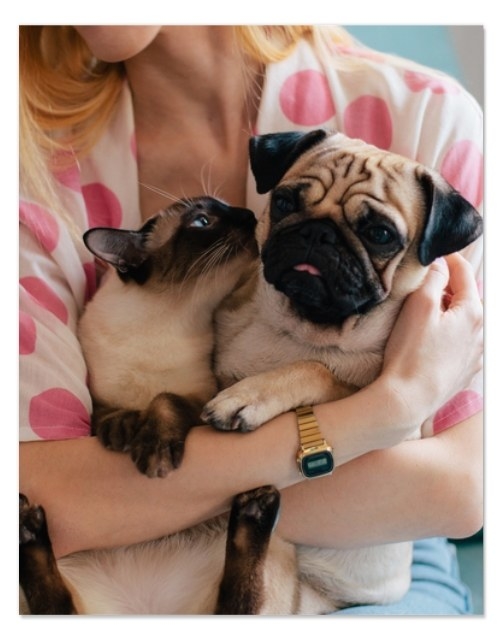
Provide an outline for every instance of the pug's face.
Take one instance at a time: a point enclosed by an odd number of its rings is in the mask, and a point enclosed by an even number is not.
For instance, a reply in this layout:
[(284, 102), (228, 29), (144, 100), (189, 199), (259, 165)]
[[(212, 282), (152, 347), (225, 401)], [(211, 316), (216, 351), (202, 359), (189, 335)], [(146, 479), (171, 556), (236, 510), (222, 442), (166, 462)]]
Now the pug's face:
[(438, 257), (462, 249), (482, 233), (481, 217), (467, 201), (438, 175), (415, 162), (339, 134), (329, 136), (324, 130), (308, 133), (283, 133), (256, 137), (251, 142), (251, 161), (259, 192), (271, 191), (267, 208), (258, 226), (257, 234), (266, 281), (289, 300), (291, 310), (299, 317), (317, 325), (341, 326), (350, 318), (367, 314), (387, 300), (401, 300), (419, 285), (429, 264)]

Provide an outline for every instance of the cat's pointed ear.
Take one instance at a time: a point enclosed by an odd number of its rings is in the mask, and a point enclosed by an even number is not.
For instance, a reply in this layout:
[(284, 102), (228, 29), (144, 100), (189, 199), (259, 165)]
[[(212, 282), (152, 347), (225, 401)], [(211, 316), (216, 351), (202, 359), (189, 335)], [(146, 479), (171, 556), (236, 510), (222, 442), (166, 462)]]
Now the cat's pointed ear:
[(249, 142), (249, 151), (251, 168), (256, 181), (257, 192), (263, 194), (275, 187), (286, 172), (300, 156), (313, 146), (328, 137), (327, 131), (323, 129), (318, 129), (307, 133), (295, 131), (266, 134), (252, 137)]
[(425, 170), (419, 181), (424, 194), (426, 210), (426, 222), (418, 249), (418, 256), (422, 265), (427, 266), (437, 258), (461, 250), (481, 235), (483, 228), (482, 217), (470, 203), (438, 174)]
[(103, 228), (99, 227), (88, 230), (84, 235), (83, 239), (86, 246), (94, 255), (113, 266), (120, 272), (125, 272), (132, 268), (136, 268), (142, 265), (148, 258), (148, 254), (144, 247), (144, 235), (139, 231), (133, 231), (109, 228)]

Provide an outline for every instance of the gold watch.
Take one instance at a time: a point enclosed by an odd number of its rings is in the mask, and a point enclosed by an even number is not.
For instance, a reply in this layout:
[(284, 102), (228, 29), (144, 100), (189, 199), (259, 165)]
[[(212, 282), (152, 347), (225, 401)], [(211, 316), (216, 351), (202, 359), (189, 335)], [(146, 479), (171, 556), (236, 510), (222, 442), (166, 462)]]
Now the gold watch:
[(300, 446), (297, 455), (297, 461), (300, 472), (305, 478), (315, 478), (331, 474), (335, 466), (332, 448), (323, 437), (311, 406), (295, 408), (299, 432)]

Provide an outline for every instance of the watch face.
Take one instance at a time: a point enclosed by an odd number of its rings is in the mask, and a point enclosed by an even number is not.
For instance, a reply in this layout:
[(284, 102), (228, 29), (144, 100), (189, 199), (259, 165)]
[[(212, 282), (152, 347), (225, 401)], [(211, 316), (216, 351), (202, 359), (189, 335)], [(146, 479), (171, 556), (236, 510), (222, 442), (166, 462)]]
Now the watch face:
[(306, 455), (301, 459), (301, 469), (304, 476), (308, 478), (314, 478), (332, 473), (334, 466), (334, 459), (332, 453), (328, 451), (324, 451)]

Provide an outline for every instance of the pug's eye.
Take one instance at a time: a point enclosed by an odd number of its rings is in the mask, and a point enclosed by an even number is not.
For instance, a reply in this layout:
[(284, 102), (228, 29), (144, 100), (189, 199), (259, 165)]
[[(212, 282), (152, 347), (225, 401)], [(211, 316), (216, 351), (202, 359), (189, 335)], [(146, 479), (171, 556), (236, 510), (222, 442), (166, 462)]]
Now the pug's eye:
[(387, 227), (382, 225), (376, 225), (368, 228), (364, 231), (364, 235), (367, 240), (372, 244), (381, 246), (390, 244), (395, 240), (395, 236), (394, 232)]
[(284, 215), (290, 214), (297, 210), (297, 206), (298, 206), (296, 194), (289, 190), (283, 189), (275, 192), (272, 197), (272, 210), (277, 213)]
[(198, 215), (194, 216), (190, 222), (189, 227), (194, 228), (205, 228), (211, 225), (211, 222), (209, 218), (206, 214), (196, 214)]

